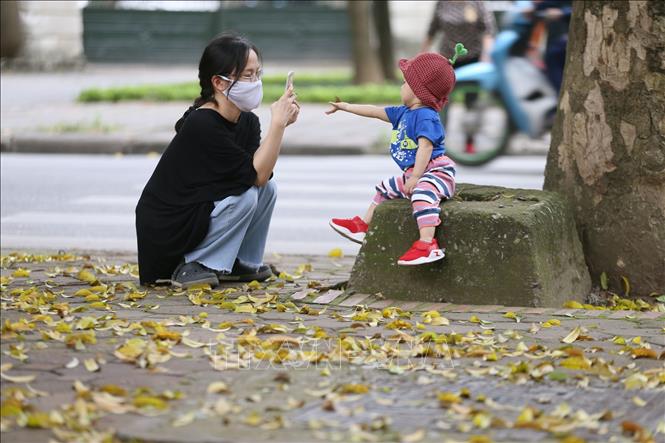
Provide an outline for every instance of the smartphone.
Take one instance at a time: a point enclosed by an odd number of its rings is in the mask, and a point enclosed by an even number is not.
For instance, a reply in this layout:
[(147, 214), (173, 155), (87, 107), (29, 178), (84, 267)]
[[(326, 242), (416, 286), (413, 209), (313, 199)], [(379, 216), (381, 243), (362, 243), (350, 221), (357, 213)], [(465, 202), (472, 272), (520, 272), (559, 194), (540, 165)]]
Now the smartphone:
[(294, 71), (289, 71), (287, 75), (286, 83), (285, 86), (285, 90), (286, 90), (290, 87), (288, 86), (292, 86), (293, 84)]

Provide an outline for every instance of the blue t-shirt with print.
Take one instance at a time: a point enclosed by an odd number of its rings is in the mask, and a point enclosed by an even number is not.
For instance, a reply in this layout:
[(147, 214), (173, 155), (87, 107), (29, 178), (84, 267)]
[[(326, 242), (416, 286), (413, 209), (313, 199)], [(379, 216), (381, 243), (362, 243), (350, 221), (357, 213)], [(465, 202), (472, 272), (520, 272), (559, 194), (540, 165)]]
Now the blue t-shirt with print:
[(433, 148), (431, 159), (441, 156), (445, 153), (444, 141), (445, 133), (438, 113), (430, 107), (423, 107), (412, 110), (404, 106), (385, 107), (385, 111), (393, 127), (390, 150), (392, 157), (403, 171), (415, 165), (419, 137), (424, 137), (431, 141)]

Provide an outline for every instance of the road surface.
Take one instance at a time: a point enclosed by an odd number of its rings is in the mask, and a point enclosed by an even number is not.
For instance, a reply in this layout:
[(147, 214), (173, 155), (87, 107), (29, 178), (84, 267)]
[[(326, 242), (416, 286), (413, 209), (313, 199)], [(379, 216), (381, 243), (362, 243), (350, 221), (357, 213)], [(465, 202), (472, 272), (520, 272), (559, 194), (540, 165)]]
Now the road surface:
[[(4, 251), (23, 248), (54, 249), (80, 248), (96, 250), (135, 251), (134, 209), (143, 187), (158, 161), (156, 156), (52, 155), (2, 154), (0, 158), (1, 170), (1, 227), (0, 244)], [(279, 158), (275, 179), (278, 186), (278, 199), (270, 230), (267, 253), (293, 253), (326, 254), (333, 248), (339, 247), (347, 254), (356, 254), (359, 247), (334, 233), (327, 224), (331, 217), (349, 217), (363, 214), (374, 192), (374, 185), (382, 178), (397, 174), (399, 170), (388, 156), (293, 156)], [(545, 156), (511, 156), (500, 158), (483, 168), (458, 168), (458, 182), (538, 189), (542, 187)]]

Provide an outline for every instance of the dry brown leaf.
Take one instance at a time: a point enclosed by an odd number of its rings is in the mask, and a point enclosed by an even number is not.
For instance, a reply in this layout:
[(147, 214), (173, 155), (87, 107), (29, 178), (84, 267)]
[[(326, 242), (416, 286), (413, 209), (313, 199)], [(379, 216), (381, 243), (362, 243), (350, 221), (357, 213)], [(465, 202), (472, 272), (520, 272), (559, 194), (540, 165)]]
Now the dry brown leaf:
[(210, 383), (207, 389), (207, 393), (212, 394), (223, 393), (230, 392), (226, 383), (222, 381), (217, 381), (215, 382)]
[(220, 399), (216, 401), (214, 406), (213, 408), (216, 414), (222, 416), (226, 414), (231, 411), (231, 406), (227, 400), (223, 398), (220, 398)]
[(631, 434), (642, 433), (643, 431), (643, 427), (637, 423), (630, 421), (625, 421), (621, 422), (622, 430), (625, 433)]
[(112, 395), (106, 392), (93, 392), (91, 396), (94, 403), (102, 410), (110, 413), (117, 414), (123, 414), (131, 411), (134, 409), (133, 406), (124, 403), (124, 399), (120, 397)]
[(424, 429), (420, 429), (412, 433), (404, 435), (401, 436), (401, 440), (399, 440), (403, 443), (415, 443), (420, 441), (426, 436), (426, 432)]
[(336, 391), (341, 394), (365, 394), (369, 392), (369, 386), (362, 384), (354, 384), (345, 384), (340, 386)]
[(635, 359), (639, 359), (643, 358), (650, 359), (658, 359), (658, 355), (657, 352), (652, 349), (642, 348), (632, 349), (632, 357)]
[(197, 411), (190, 411), (190, 412), (183, 414), (179, 416), (172, 422), (172, 426), (174, 427), (178, 427), (185, 426), (193, 422), (196, 416)]
[(181, 339), (181, 343), (189, 347), (194, 348), (199, 348), (207, 345), (206, 344), (206, 343), (196, 341), (192, 339), (186, 338), (188, 337), (184, 337)]

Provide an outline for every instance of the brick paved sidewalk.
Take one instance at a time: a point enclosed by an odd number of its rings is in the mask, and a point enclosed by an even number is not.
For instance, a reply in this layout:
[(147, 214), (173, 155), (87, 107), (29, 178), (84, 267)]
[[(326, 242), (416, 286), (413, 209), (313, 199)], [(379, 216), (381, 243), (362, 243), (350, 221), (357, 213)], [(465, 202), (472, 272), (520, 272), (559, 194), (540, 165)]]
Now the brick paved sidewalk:
[(281, 276), (264, 284), (225, 285), (215, 290), (180, 291), (138, 288), (134, 255), (47, 256), (11, 257), (2, 254), (2, 438), (14, 442), (50, 441), (100, 441), (105, 435), (125, 441), (180, 442), (245, 441), (623, 441), (663, 441), (665, 388), (663, 312), (477, 306), (389, 301), (379, 296), (343, 293), (354, 258), (286, 256), (268, 258)]

